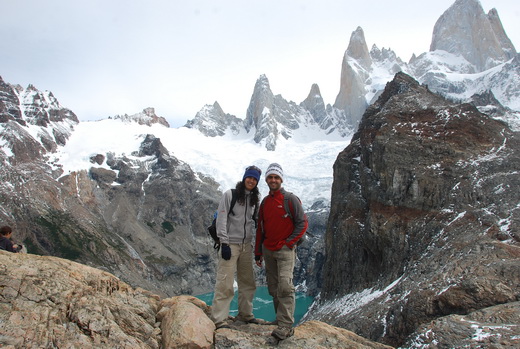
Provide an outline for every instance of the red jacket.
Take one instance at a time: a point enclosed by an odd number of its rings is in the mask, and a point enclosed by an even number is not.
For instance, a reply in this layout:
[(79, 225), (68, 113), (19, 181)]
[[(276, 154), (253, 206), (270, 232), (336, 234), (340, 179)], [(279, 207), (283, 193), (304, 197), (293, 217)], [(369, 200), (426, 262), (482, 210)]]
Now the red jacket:
[(284, 207), (284, 196), (286, 192), (283, 188), (275, 193), (271, 192), (264, 199), (260, 207), (258, 215), (258, 224), (256, 236), (255, 255), (262, 256), (262, 245), (273, 252), (281, 249), (285, 245), (292, 249), (308, 228), (308, 222), (299, 199), (294, 195), (289, 195), (289, 208), (291, 212), (292, 218), (288, 215)]

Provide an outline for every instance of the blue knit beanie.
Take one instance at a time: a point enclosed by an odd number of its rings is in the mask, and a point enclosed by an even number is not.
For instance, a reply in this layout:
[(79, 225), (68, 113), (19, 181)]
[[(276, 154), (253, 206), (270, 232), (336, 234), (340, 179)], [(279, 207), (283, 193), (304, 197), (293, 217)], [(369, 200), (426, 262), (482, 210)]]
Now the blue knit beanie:
[(243, 182), (247, 177), (251, 177), (256, 179), (258, 183), (261, 175), (261, 170), (255, 166), (250, 166), (248, 167), (247, 167), (242, 180)]

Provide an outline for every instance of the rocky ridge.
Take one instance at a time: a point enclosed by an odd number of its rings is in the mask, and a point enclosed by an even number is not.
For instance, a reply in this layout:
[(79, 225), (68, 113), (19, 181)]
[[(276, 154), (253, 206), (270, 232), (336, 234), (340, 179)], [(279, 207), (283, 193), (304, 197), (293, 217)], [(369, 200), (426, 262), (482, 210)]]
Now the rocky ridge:
[(242, 133), (251, 134), (255, 142), (260, 143), (269, 151), (275, 150), (279, 138), (289, 139), (299, 128), (308, 129), (312, 128), (325, 135), (337, 133), (343, 136), (351, 135), (352, 129), (349, 123), (342, 122), (343, 114), (332, 109), (330, 105), (325, 106), (318, 85), (314, 83), (307, 98), (298, 105), (291, 101), (287, 101), (280, 95), (275, 95), (270, 88), (269, 79), (262, 74), (256, 82), (247, 112), (245, 120), (240, 119), (223, 111), (217, 101), (212, 105), (207, 105), (198, 112), (194, 119), (188, 121), (184, 126), (197, 129), (207, 136), (211, 137), (222, 136), (229, 130), (235, 135)]
[(150, 126), (154, 124), (158, 124), (162, 125), (166, 127), (170, 127), (169, 123), (168, 123), (164, 117), (156, 116), (155, 109), (150, 107), (151, 108), (146, 108), (140, 113), (135, 114), (131, 115), (126, 114), (124, 115), (117, 115), (112, 118), (117, 120), (117, 119), (128, 122), (136, 122), (141, 125), (145, 125)]
[[(520, 136), (506, 124), (478, 111), (474, 105), (453, 103), (433, 93), (406, 74), (398, 73), (376, 102), (368, 108), (350, 145), (339, 155), (335, 164), (330, 214), (327, 228), (323, 286), (319, 302), (309, 313), (308, 319), (316, 319), (351, 330), (367, 338), (394, 346), (421, 347), (442, 338), (446, 347), (457, 347), (460, 343), (473, 346), (498, 340), (507, 347), (518, 345), (520, 327), (507, 325), (518, 316), (520, 295), (520, 238), (518, 234), (520, 223), (517, 189), (520, 185), (517, 170), (520, 166)], [(473, 337), (462, 339), (457, 336), (441, 335), (442, 329), (452, 323), (463, 323), (462, 316), (468, 319), (481, 319), (464, 327), (466, 332), (481, 330), (489, 334), (486, 338)], [(494, 333), (487, 332), (492, 324), (487, 323), (499, 309), (510, 309), (494, 324), (505, 328)], [(490, 308), (503, 304), (502, 308)]]
[(218, 349), (233, 348), (271, 348), (275, 346), (282, 348), (390, 348), (381, 344), (371, 342), (351, 332), (316, 321), (309, 322), (296, 327), (294, 336), (277, 344), (270, 335), (275, 325), (250, 325), (235, 321), (232, 328), (215, 330), (215, 326), (208, 316), (210, 309), (205, 303), (192, 296), (164, 298), (139, 288), (134, 289), (109, 273), (59, 258), (24, 254), (14, 254), (0, 250), (0, 320), (3, 324), (0, 328), (0, 346), (7, 348), (77, 347), (88, 348), (214, 348)]

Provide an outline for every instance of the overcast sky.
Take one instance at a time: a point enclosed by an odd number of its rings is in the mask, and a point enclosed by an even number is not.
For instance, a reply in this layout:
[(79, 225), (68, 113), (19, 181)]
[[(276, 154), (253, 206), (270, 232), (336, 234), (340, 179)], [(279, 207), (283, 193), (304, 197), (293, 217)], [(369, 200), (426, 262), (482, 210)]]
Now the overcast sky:
[[(6, 82), (25, 86), (32, 84), (39, 89), (51, 91), (64, 107), (71, 109), (82, 120), (95, 120), (118, 114), (134, 114), (148, 107), (154, 107), (157, 114), (166, 118), (174, 128), (181, 126), (205, 105), (218, 101), (225, 112), (244, 119), (257, 78), (263, 74), (268, 77), (272, 92), (298, 104), (306, 98), (313, 83), (318, 83), (325, 103), (333, 104), (338, 93), (342, 59), (352, 33), (359, 25), (363, 28), (369, 49), (374, 44), (381, 48), (390, 48), (406, 62), (413, 53), (417, 55), (428, 51), (435, 22), (456, 0), (343, 1), (339, 0), (224, 0), (145, 0), (0, 0), (0, 30), (2, 41), (0, 56), (0, 75)], [(516, 49), (520, 50), (520, 7), (517, 0), (481, 0), (484, 12), (496, 7), (506, 32)]]

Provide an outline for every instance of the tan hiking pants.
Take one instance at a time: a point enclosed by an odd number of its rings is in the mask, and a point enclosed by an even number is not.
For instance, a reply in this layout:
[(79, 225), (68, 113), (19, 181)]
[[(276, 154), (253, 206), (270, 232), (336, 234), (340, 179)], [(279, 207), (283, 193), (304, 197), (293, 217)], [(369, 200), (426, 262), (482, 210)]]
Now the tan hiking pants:
[(282, 326), (291, 327), (294, 323), (295, 299), (295, 288), (293, 282), (293, 273), (295, 264), (296, 252), (296, 246), (291, 250), (285, 245), (280, 251), (271, 251), (263, 246), (263, 255), (265, 263), (267, 281), (269, 294), (273, 297), (274, 304), (278, 326)]
[(234, 296), (234, 288), (235, 272), (237, 276), (238, 292), (238, 316), (242, 320), (249, 320), (254, 318), (253, 313), (253, 299), (256, 288), (253, 267), (253, 257), (252, 246), (249, 242), (248, 244), (230, 244), (231, 252), (231, 256), (230, 260), (224, 260), (219, 252), (219, 257), (217, 271), (217, 276), (212, 307), (211, 318), (216, 325), (220, 324), (228, 318), (230, 308), (230, 304)]

